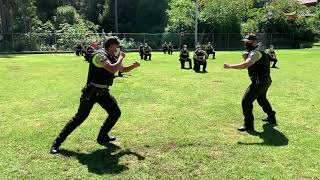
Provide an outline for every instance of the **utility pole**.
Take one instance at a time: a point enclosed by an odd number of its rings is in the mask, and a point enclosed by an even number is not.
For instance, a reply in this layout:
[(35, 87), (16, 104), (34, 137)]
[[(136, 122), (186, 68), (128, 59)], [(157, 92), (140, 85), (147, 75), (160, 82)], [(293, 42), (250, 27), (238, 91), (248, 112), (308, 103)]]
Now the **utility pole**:
[(198, 27), (198, 0), (195, 0), (195, 48), (196, 48), (198, 40), (197, 41)]
[(115, 0), (115, 8), (114, 6), (115, 10), (115, 30), (117, 34), (118, 32), (118, 0)]

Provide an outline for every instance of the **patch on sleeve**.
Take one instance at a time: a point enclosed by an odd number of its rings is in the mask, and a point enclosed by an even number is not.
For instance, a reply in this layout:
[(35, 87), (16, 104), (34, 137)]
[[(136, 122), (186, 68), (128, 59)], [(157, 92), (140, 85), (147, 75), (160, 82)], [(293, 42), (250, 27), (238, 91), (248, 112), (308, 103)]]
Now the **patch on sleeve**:
[(93, 63), (95, 66), (100, 68), (104, 66), (102, 65), (106, 62), (107, 58), (104, 54), (100, 53), (96, 54), (93, 60)]
[(254, 62), (259, 61), (257, 60), (261, 59), (262, 55), (261, 52), (257, 51), (253, 51), (249, 53), (248, 58), (249, 58)]

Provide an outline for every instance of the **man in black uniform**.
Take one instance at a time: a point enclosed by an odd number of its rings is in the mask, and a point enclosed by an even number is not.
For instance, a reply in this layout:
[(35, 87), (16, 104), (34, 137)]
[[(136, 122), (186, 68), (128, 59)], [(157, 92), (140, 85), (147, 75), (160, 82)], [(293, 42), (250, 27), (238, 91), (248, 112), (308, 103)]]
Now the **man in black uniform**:
[(229, 69), (229, 68), (236, 69), (248, 69), (249, 76), (252, 82), (246, 91), (243, 97), (242, 102), (242, 106), (244, 118), (244, 125), (237, 129), (240, 131), (249, 131), (254, 130), (254, 117), (252, 112), (253, 108), (253, 102), (257, 99), (258, 103), (263, 109), (263, 111), (269, 116), (265, 119), (262, 120), (275, 125), (276, 125), (276, 120), (275, 113), (266, 97), (269, 88), (271, 84), (270, 69), (270, 64), (268, 56), (264, 51), (256, 49), (258, 44), (256, 35), (252, 34), (249, 34), (242, 40), (245, 44), (248, 51), (243, 54), (244, 62), (239, 64), (224, 64), (224, 68)]
[(144, 54), (144, 47), (142, 43), (140, 43), (139, 48), (139, 54), (141, 58), (142, 61)]
[(172, 56), (173, 50), (173, 46), (171, 42), (169, 42), (168, 47), (168, 54), (171, 54)]
[(207, 61), (208, 57), (205, 51), (200, 47), (198, 47), (194, 53), (193, 60), (194, 58), (194, 68), (195, 72), (199, 72), (200, 70), (200, 65), (203, 65), (203, 72), (208, 72), (206, 71)]
[(101, 145), (105, 145), (112, 141), (116, 139), (108, 135), (109, 132), (116, 123), (120, 117), (121, 113), (120, 109), (114, 97), (109, 93), (109, 88), (113, 85), (114, 73), (118, 71), (128, 72), (136, 68), (140, 65), (136, 60), (132, 65), (124, 67), (123, 63), (125, 55), (122, 51), (119, 56), (117, 55), (119, 51), (119, 42), (118, 38), (114, 37), (110, 37), (104, 45), (106, 51), (98, 51), (90, 60), (87, 83), (82, 92), (80, 99), (80, 105), (78, 111), (75, 115), (65, 126), (58, 136), (54, 141), (51, 147), (50, 153), (53, 154), (59, 153), (59, 149), (60, 145), (64, 142), (68, 135), (80, 125), (88, 116), (94, 104), (97, 103), (104, 109), (106, 110), (109, 115), (106, 120), (103, 124), (101, 128), (97, 138), (97, 142)]
[(79, 56), (80, 56), (80, 55), (82, 52), (81, 53), (82, 49), (82, 45), (80, 43), (76, 45), (76, 55)]
[(88, 46), (84, 45), (81, 51), (81, 55), (84, 56), (85, 56), (86, 51), (87, 47)]
[(266, 51), (269, 56), (269, 60), (272, 62), (273, 62), (272, 68), (278, 68), (276, 67), (277, 61), (278, 63), (277, 57), (275, 53), (273, 45), (270, 45), (270, 49)]
[(162, 48), (165, 55), (168, 49), (168, 45), (166, 41), (162, 46)]
[(183, 45), (183, 46), (180, 52), (180, 59), (181, 69), (184, 69), (185, 67), (185, 62), (189, 62), (189, 69), (192, 69), (192, 63), (190, 58), (189, 57), (189, 52), (187, 48), (187, 45)]
[(95, 52), (95, 50), (90, 46), (88, 46), (85, 51), (85, 56), (84, 54), (85, 61), (89, 62)]
[(151, 60), (151, 50), (152, 52), (150, 45), (149, 47), (147, 43), (146, 42), (143, 50), (144, 58), (144, 60), (147, 60), (148, 57), (148, 60)]
[(209, 42), (206, 48), (206, 52), (209, 57), (211, 53), (212, 55), (213, 53), (213, 59), (215, 59), (215, 51), (212, 45), (211, 46), (211, 42)]

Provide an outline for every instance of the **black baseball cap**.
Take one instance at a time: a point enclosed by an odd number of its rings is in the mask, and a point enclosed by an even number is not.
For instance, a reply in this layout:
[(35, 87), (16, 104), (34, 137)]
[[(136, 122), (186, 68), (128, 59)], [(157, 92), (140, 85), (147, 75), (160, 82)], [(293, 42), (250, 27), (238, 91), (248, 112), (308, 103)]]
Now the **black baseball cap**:
[(257, 36), (254, 34), (250, 34), (246, 35), (244, 39), (240, 40), (243, 42), (246, 42), (252, 40), (257, 40)]

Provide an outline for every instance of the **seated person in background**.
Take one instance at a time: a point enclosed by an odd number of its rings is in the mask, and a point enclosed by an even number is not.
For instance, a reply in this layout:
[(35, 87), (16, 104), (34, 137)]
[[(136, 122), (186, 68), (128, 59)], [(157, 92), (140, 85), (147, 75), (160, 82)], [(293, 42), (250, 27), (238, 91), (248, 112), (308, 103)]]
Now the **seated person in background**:
[(144, 49), (143, 54), (144, 52), (144, 60), (148, 60), (147, 59), (151, 60), (151, 51), (152, 51), (150, 46), (146, 43), (145, 44)]
[(189, 52), (187, 48), (187, 45), (183, 45), (183, 46), (180, 52), (180, 58), (179, 60), (181, 65), (181, 69), (184, 69), (185, 67), (185, 62), (189, 62), (189, 69), (192, 69), (192, 63), (190, 58), (189, 57)]
[(270, 62), (273, 62), (272, 68), (277, 68), (276, 65), (278, 61), (277, 58), (276, 54), (275, 54), (273, 45), (270, 45), (270, 49), (268, 49), (266, 53), (270, 56), (269, 57)]
[(173, 46), (171, 42), (169, 42), (168, 47), (168, 54), (171, 54), (172, 56), (173, 50)]
[(211, 46), (211, 42), (209, 42), (206, 48), (206, 52), (209, 57), (211, 53), (212, 55), (213, 53), (213, 59), (215, 59), (215, 51), (212, 45)]
[(99, 49), (98, 48), (98, 43), (97, 45), (96, 41), (93, 41), (90, 45), (90, 47), (94, 49), (95, 50)]
[(85, 61), (89, 62), (92, 55), (94, 54), (95, 50), (96, 49), (94, 49), (90, 46), (89, 45), (86, 49), (84, 54), (86, 55), (84, 55)]
[(81, 44), (77, 44), (76, 47), (76, 55), (79, 56), (80, 56), (82, 49), (82, 45)]
[(203, 51), (201, 47), (197, 49), (194, 53), (193, 60), (194, 58), (194, 68), (195, 72), (199, 72), (200, 70), (200, 66), (203, 65), (203, 72), (207, 72), (206, 69), (208, 56), (204, 50)]
[(142, 43), (140, 43), (139, 48), (139, 54), (141, 58), (141, 61), (143, 59), (144, 51), (144, 47)]
[(168, 49), (168, 45), (166, 41), (162, 46), (162, 48), (165, 55)]

